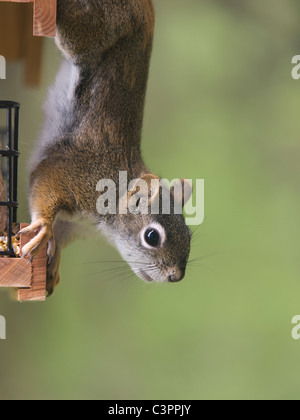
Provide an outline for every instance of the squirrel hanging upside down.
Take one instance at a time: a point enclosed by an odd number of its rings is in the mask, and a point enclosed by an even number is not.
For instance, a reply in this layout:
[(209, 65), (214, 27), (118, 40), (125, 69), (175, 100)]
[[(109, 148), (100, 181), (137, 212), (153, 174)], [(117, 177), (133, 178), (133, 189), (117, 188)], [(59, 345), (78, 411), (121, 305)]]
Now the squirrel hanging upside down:
[[(50, 296), (59, 281), (59, 268), (62, 249), (72, 241), (87, 233), (86, 222), (95, 230), (102, 232), (117, 248), (136, 274), (145, 281), (172, 282), (180, 281), (184, 276), (190, 252), (190, 232), (181, 213), (162, 214), (128, 214), (102, 215), (97, 212), (96, 204), (99, 194), (96, 187), (100, 179), (111, 179), (118, 185), (120, 171), (126, 171), (130, 180), (141, 179), (151, 186), (151, 181), (158, 178), (147, 169), (141, 156), (140, 146), (145, 97), (154, 32), (154, 13), (152, 0), (58, 0), (56, 44), (64, 54), (65, 59), (54, 86), (50, 91), (45, 107), (46, 120), (39, 145), (33, 157), (30, 188), (30, 204), (32, 224), (21, 233), (36, 233), (35, 237), (22, 249), (22, 254), (33, 257), (48, 243), (48, 260), (47, 291)], [(182, 199), (172, 189), (171, 194), (172, 205)], [(185, 193), (185, 201), (192, 194), (188, 189)], [(154, 197), (149, 195), (149, 208)], [(139, 209), (140, 199), (135, 205)]]

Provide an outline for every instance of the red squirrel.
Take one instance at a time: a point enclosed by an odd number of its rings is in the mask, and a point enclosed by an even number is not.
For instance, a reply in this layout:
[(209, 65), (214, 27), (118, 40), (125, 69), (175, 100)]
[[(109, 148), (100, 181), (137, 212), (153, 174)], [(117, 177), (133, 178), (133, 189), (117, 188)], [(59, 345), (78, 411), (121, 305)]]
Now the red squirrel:
[[(140, 147), (145, 98), (153, 40), (155, 19), (152, 0), (58, 0), (56, 43), (65, 58), (54, 85), (50, 91), (45, 107), (45, 122), (40, 141), (31, 162), (30, 195), (31, 225), (22, 231), (23, 234), (35, 233), (35, 237), (22, 249), (22, 255), (35, 256), (48, 243), (47, 291), (50, 296), (59, 282), (59, 268), (62, 249), (74, 240), (86, 234), (88, 225), (105, 235), (116, 247), (138, 277), (146, 281), (175, 282), (183, 280), (190, 252), (191, 235), (182, 215), (173, 211), (169, 214), (122, 214), (100, 215), (95, 204), (99, 196), (97, 185), (101, 179), (111, 179), (118, 185), (120, 171), (126, 171), (129, 180), (140, 179), (151, 185), (151, 181), (158, 178), (143, 163)], [(172, 189), (171, 194), (173, 204), (181, 200)], [(149, 207), (154, 198), (149, 195)], [(135, 205), (139, 209), (140, 199)]]

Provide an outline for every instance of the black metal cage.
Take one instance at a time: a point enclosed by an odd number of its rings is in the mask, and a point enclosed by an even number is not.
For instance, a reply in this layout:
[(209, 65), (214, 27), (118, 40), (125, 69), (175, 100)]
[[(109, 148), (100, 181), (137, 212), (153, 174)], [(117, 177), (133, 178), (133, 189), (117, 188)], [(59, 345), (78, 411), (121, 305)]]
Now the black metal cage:
[(1, 165), (0, 169), (4, 180), (6, 177), (6, 197), (5, 201), (0, 201), (0, 208), (6, 208), (7, 212), (7, 249), (4, 251), (0, 251), (0, 256), (7, 256), (14, 257), (15, 255), (12, 244), (12, 238), (13, 228), (17, 221), (18, 196), (17, 195), (18, 171), (18, 158), (19, 154), (18, 147), (19, 115), (20, 104), (15, 102), (7, 101), (0, 101), (0, 155)]

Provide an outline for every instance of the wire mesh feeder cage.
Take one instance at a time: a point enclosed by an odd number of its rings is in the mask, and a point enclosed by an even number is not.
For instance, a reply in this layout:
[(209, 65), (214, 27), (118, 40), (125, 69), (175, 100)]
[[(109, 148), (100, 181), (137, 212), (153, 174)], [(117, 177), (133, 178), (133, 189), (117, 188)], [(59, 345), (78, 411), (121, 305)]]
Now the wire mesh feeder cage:
[(19, 123), (19, 116), (20, 104), (16, 102), (0, 101), (0, 165), (0, 252), (0, 256), (16, 257), (18, 247), (14, 242), (13, 237), (16, 233), (17, 220), (18, 198), (17, 192), (18, 182), (18, 161), (19, 153), (18, 149)]
[(20, 106), (17, 102), (0, 101), (0, 215), (0, 287), (13, 288), (18, 290), (18, 295), (17, 297), (19, 301), (44, 301), (46, 296), (47, 251), (46, 247), (32, 260), (28, 257), (20, 258), (20, 250), (24, 246), (32, 239), (34, 235), (28, 235), (18, 234), (19, 230), (29, 226), (23, 223), (17, 224), (18, 194), (17, 190), (18, 184), (18, 161), (19, 153), (18, 149), (19, 115)]

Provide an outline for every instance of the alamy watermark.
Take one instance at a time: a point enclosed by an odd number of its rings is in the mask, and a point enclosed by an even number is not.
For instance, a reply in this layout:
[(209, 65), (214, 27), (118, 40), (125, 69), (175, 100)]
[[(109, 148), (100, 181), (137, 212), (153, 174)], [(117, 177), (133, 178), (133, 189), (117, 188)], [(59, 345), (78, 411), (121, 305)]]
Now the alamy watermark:
[(5, 80), (6, 78), (6, 62), (5, 58), (1, 55), (0, 56), (0, 79), (1, 79)]
[(292, 324), (295, 325), (292, 330), (292, 338), (295, 340), (300, 340), (300, 317), (299, 315), (295, 315), (292, 320)]
[(0, 316), (0, 340), (6, 340), (6, 320), (4, 316)]
[(183, 207), (185, 211), (187, 225), (201, 225), (204, 220), (204, 179), (197, 179), (193, 184), (193, 180), (187, 179), (181, 180), (177, 179), (170, 181), (166, 179), (162, 179), (150, 174), (146, 174), (142, 178), (136, 179), (128, 183), (128, 173), (122, 170), (119, 174), (118, 188), (114, 181), (110, 179), (103, 179), (98, 182), (96, 189), (100, 194), (96, 204), (98, 213), (102, 215), (114, 214), (128, 214), (139, 215), (154, 214), (152, 215), (162, 214), (166, 215), (173, 214), (183, 214)]
[(300, 78), (300, 55), (297, 55), (292, 58), (292, 63), (294, 66), (292, 70), (292, 76), (294, 80), (299, 80)]

